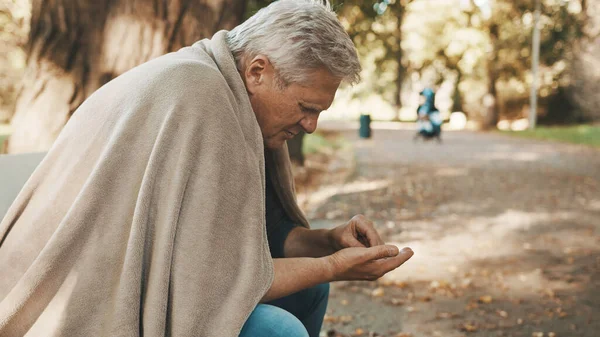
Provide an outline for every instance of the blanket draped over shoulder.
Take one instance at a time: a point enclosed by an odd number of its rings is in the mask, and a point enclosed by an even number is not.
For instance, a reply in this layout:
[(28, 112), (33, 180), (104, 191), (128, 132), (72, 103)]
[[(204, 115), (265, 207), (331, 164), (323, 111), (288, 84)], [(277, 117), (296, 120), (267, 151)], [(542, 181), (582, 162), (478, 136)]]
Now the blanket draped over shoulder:
[(0, 224), (0, 336), (236, 336), (250, 313), (271, 285), (273, 270), (265, 231), (265, 157), (285, 209), (292, 219), (307, 227), (307, 223), (295, 200), (287, 147), (265, 154), (262, 136), (241, 77), (226, 43), (226, 31), (221, 31), (213, 37), (141, 65), (118, 77), (90, 96), (74, 114), (47, 155), (30, 178)]

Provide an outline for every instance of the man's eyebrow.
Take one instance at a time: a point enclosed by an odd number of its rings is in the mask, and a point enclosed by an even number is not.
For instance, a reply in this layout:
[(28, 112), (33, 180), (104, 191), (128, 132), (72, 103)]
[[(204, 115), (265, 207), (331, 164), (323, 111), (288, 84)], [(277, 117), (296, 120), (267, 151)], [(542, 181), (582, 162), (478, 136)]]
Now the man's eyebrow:
[(309, 103), (301, 101), (300, 100), (299, 104), (304, 107), (304, 108), (312, 111), (319, 112), (323, 111), (325, 109), (323, 109), (318, 105), (316, 105)]

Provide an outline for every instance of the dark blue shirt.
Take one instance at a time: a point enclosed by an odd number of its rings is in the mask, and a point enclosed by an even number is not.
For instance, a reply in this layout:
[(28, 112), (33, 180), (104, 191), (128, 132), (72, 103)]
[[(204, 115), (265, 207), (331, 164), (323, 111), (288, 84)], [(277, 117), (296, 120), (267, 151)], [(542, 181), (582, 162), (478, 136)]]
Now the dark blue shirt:
[(266, 195), (265, 197), (266, 223), (267, 234), (269, 247), (273, 258), (284, 258), (284, 243), (288, 235), (293, 228), (297, 226), (287, 215), (275, 190), (269, 175), (269, 172), (266, 172)]

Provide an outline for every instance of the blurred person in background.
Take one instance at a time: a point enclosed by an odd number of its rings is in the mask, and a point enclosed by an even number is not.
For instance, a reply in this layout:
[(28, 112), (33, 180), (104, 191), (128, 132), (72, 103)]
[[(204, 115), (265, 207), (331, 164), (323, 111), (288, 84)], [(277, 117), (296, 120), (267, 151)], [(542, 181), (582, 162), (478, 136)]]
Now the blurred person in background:
[(439, 111), (435, 106), (435, 94), (433, 90), (429, 88), (426, 88), (420, 92), (420, 104), (417, 110), (418, 119), (417, 122), (417, 127), (418, 131), (414, 138), (415, 141), (421, 138), (425, 140), (434, 139), (441, 143), (441, 127), (443, 120)]

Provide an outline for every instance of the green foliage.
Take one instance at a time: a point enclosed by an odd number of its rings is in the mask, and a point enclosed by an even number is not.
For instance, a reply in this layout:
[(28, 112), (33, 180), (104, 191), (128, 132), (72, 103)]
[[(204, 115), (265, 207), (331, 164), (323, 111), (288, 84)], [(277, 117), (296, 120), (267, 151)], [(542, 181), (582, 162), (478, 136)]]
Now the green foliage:
[(11, 116), (18, 89), (16, 86), (23, 73), (25, 65), (25, 54), (22, 48), (26, 43), (29, 30), (29, 20), (31, 8), (29, 1), (25, 0), (0, 0), (0, 75), (0, 116), (0, 123), (8, 120)]
[(323, 132), (316, 132), (312, 134), (306, 134), (304, 138), (303, 143), (302, 149), (304, 154), (323, 153), (327, 154), (333, 151), (344, 147), (348, 145), (347, 141), (342, 137), (338, 135), (337, 136), (333, 136)]
[(247, 3), (246, 14), (245, 12), (244, 19), (245, 19), (249, 18), (262, 8), (267, 6), (275, 0), (249, 0)]
[[(489, 92), (497, 95), (496, 100), (523, 98), (529, 94), (531, 59), (531, 45), (535, 0), (448, 0), (444, 1), (422, 0), (350, 0), (343, 3), (339, 11), (342, 22), (357, 46), (365, 70), (363, 74), (365, 82), (354, 89), (356, 99), (364, 99), (375, 92), (391, 102), (399, 87), (398, 76), (404, 76), (406, 72), (418, 74), (417, 78), (421, 85), (439, 85), (444, 79), (455, 78), (455, 84), (461, 92), (454, 95), (455, 101), (465, 96), (467, 101), (481, 103), (483, 95)], [(581, 11), (581, 0), (541, 0), (541, 48), (540, 52), (541, 76), (540, 96), (544, 97), (555, 94), (560, 86), (568, 85), (568, 61), (572, 51), (572, 41), (582, 36), (583, 18)], [(482, 110), (482, 105), (471, 109)]]
[(389, 101), (395, 101), (398, 90), (398, 77), (404, 75), (406, 66), (403, 62), (401, 42), (402, 38), (402, 31), (401, 27), (406, 10), (406, 6), (411, 0), (379, 0), (375, 1), (355, 0), (350, 0), (342, 3), (338, 11), (342, 23), (357, 47), (358, 52), (363, 60), (363, 83), (355, 92), (355, 97), (363, 99), (374, 92), (382, 96)]
[(592, 145), (590, 146), (600, 147), (600, 126), (582, 125), (577, 126), (561, 127), (539, 127), (534, 130), (518, 131), (509, 131), (505, 133), (507, 134), (527, 138), (536, 139), (551, 140), (579, 144)]

